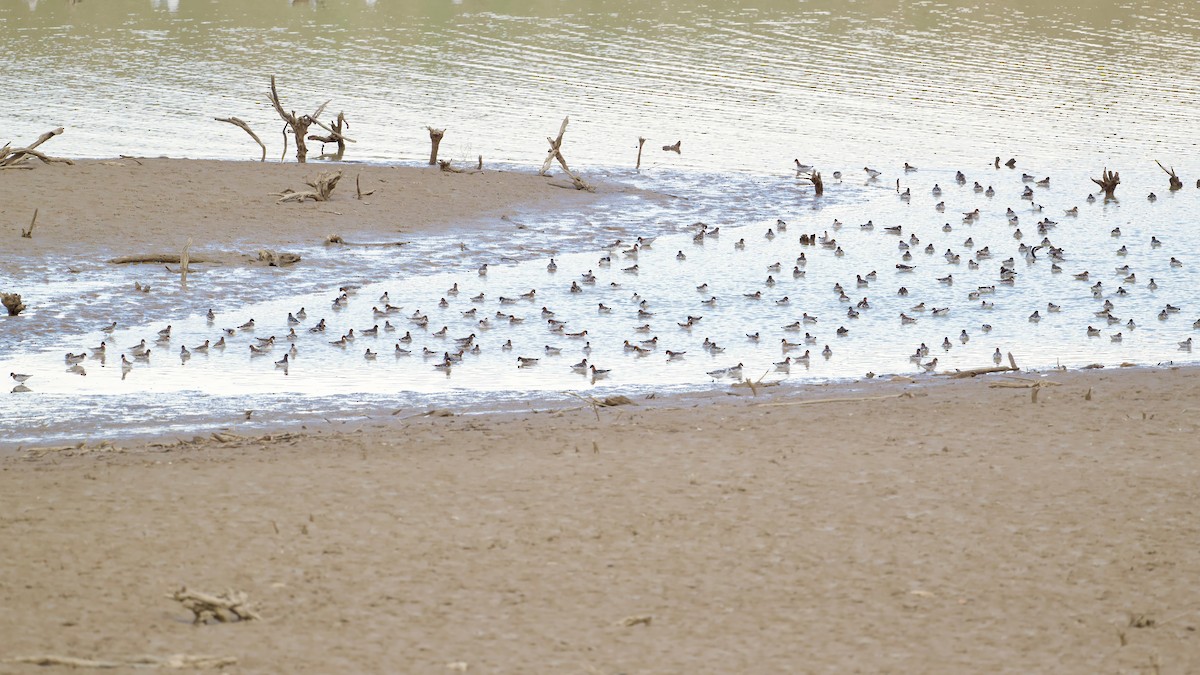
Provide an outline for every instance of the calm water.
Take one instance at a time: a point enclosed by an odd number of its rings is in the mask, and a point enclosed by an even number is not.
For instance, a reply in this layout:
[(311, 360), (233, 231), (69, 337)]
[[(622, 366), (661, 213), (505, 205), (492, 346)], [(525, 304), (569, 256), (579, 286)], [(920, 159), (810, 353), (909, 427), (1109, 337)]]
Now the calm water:
[[(511, 3), (502, 7), (466, 2), (414, 10), (384, 2), (228, 3), (175, 2), (0, 3), (0, 49), (10, 81), (7, 134), (25, 140), (59, 123), (69, 128), (52, 152), (73, 156), (132, 154), (240, 158), (252, 153), (241, 131), (210, 121), (216, 115), (243, 116), (281, 149), (263, 92), (270, 73), (279, 73), (285, 98), (301, 109), (332, 97), (332, 110), (347, 110), (356, 139), (347, 159), (412, 162), (427, 152), (426, 124), (449, 127), (442, 155), (525, 165), (540, 162), (544, 138), (570, 113), (567, 157), (586, 174), (679, 195), (664, 202), (614, 196), (587, 214), (521, 214), (522, 230), (474, 236), (468, 252), (456, 246), (462, 234), (418, 238), (400, 253), (301, 251), (329, 275), (289, 270), (199, 272), (185, 294), (160, 275), (154, 294), (136, 302), (118, 290), (151, 272), (92, 267), (65, 281), (42, 261), (6, 261), (14, 283), (33, 290), (40, 312), (0, 323), (0, 372), (31, 372), (31, 394), (0, 397), (0, 431), (7, 443), (172, 429), (182, 432), (235, 423), (247, 408), (263, 423), (381, 414), (397, 409), (526, 405), (570, 391), (669, 391), (726, 385), (708, 372), (742, 363), (745, 377), (803, 381), (857, 378), (868, 372), (917, 374), (908, 356), (923, 341), (942, 368), (987, 366), (998, 346), (1026, 366), (1191, 362), (1177, 344), (1196, 332), (1200, 237), (1192, 226), (1200, 195), (1189, 176), (1199, 69), (1196, 11), (1164, 2), (1043, 9), (1038, 2), (985, 3), (969, 9), (942, 3), (760, 3), (735, 9), (684, 3)], [(473, 332), (481, 348), (445, 375), (421, 350), (446, 351)], [(1119, 204), (1084, 201), (1103, 164), (1122, 170)], [(826, 173), (827, 195), (819, 201), (791, 175), (793, 156), (818, 165)], [(226, 349), (180, 361), (180, 345), (194, 347), (253, 317), (257, 327), (228, 337)], [(107, 360), (88, 359), (86, 377), (66, 373), (62, 353), (100, 344), (111, 344)], [(310, 318), (297, 326), (297, 355), (286, 373), (273, 364), (288, 350), (286, 315), (302, 306)], [(154, 354), (122, 377), (120, 354), (145, 337)], [(1057, 273), (1045, 249), (1027, 261), (1017, 248), (1044, 239), (1065, 251)], [(1152, 158), (1176, 165), (1189, 185), (1172, 195)], [(398, 328), (336, 348), (328, 342), (386, 321)], [(569, 369), (583, 357), (612, 373), (596, 382)], [(549, 332), (541, 307), (552, 309), (579, 339)], [(844, 251), (799, 243), (800, 233), (827, 233)], [(640, 176), (630, 171), (639, 134), (651, 138)], [(329, 304), (344, 283), (362, 286), (343, 310)], [(278, 341), (266, 356), (251, 357), (249, 343), (274, 334)], [(382, 318), (371, 313), (383, 291), (401, 310)], [(1025, 172), (1053, 180), (1023, 200)], [(774, 363), (808, 349), (812, 361), (779, 371)], [(999, 284), (1000, 264), (1013, 256), (1016, 284)], [(660, 342), (644, 357), (622, 347), (658, 336)], [(1017, 170), (992, 167), (995, 154), (1019, 157)], [(624, 255), (638, 235), (656, 238), (651, 248)], [(411, 355), (395, 357), (396, 341), (411, 330)], [(1094, 316), (1108, 298), (1121, 325)], [(802, 342), (806, 331), (817, 340), (785, 354), (780, 340)], [(126, 318), (114, 335), (98, 332), (112, 315)], [(797, 332), (784, 329), (806, 313), (820, 318)], [(610, 266), (602, 266), (603, 244), (619, 238)], [(699, 221), (722, 230), (696, 243)], [(846, 312), (865, 296), (871, 306), (852, 319)], [(169, 323), (173, 339), (157, 346), (152, 338)], [(424, 330), (408, 319), (418, 309), (430, 317)], [(791, 272), (801, 252), (808, 259), (801, 278)], [(656, 148), (683, 139), (681, 156)], [(906, 202), (894, 192), (896, 179), (913, 192)], [(320, 317), (328, 320), (325, 334), (306, 331)], [(517, 356), (539, 358), (536, 366), (517, 369)], [(974, 181), (996, 188), (993, 198), (972, 189)], [(202, 312), (214, 304), (220, 314), (210, 326)], [(535, 299), (499, 302), (537, 288)], [(961, 213), (979, 208), (980, 219), (963, 223)], [(705, 317), (689, 329), (678, 327), (689, 315)], [(899, 246), (917, 235), (906, 262)], [(863, 164), (885, 172), (868, 182)], [(985, 245), (993, 255), (968, 266)], [(1183, 310), (1158, 319), (1167, 303)], [(878, 273), (862, 288), (856, 277)], [(725, 351), (705, 350), (706, 337)]]

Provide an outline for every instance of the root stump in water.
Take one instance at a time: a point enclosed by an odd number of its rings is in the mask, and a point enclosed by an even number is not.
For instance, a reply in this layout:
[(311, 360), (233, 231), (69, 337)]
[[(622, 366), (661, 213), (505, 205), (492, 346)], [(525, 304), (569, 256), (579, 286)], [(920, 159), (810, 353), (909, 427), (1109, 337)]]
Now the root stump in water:
[(0, 302), (6, 309), (9, 316), (17, 316), (27, 308), (22, 302), (21, 295), (14, 293), (0, 293)]
[(1102, 172), (1102, 177), (1098, 179), (1096, 178), (1090, 179), (1103, 189), (1105, 194), (1105, 199), (1113, 199), (1115, 189), (1120, 183), (1119, 173), (1108, 171), (1106, 166)]
[(662, 147), (662, 151), (674, 152), (677, 154), (681, 154), (681, 140), (678, 140), (675, 144), (671, 145), (666, 145)]
[(306, 164), (307, 148), (305, 140), (308, 129), (317, 119), (327, 106), (329, 101), (320, 105), (313, 114), (297, 116), (295, 111), (288, 112), (283, 108), (276, 89), (276, 78), (272, 74), (270, 90), (268, 97), (274, 109), (285, 123), (284, 131), (285, 147), (284, 153), (286, 154), (286, 144), (287, 134), (289, 130), (293, 133), (297, 147), (296, 150), (297, 162)]
[(431, 152), (428, 164), (433, 166), (438, 164), (437, 157), (440, 143), (445, 133), (446, 129), (436, 129), (431, 126), (427, 126), (431, 142)]
[(645, 137), (639, 137), (638, 142), (639, 142), (638, 149), (637, 160), (635, 168), (635, 171), (640, 172), (640, 167), (643, 149), (644, 146), (647, 140)]
[(316, 119), (312, 121), (327, 132), (326, 136), (308, 135), (308, 140), (320, 141), (323, 145), (327, 143), (336, 143), (338, 148), (337, 152), (334, 156), (335, 161), (341, 161), (344, 154), (347, 142), (356, 142), (355, 140), (348, 137), (343, 134), (343, 129), (349, 130), (349, 124), (345, 117), (344, 112), (339, 112), (335, 121), (329, 126), (328, 126)]

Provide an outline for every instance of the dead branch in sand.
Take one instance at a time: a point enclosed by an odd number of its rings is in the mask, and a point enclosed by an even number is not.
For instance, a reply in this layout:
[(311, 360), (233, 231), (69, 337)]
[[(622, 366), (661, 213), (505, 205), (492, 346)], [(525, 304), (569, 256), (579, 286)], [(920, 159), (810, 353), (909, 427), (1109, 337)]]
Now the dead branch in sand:
[(228, 590), (223, 594), (215, 595), (189, 590), (185, 586), (167, 597), (180, 602), (194, 614), (194, 623), (207, 623), (209, 619), (221, 622), (261, 620), (261, 617), (248, 606), (248, 595), (241, 591)]
[(361, 189), (360, 179), (361, 177), (361, 173), (356, 174), (356, 195), (358, 200), (361, 200), (365, 196), (369, 196), (374, 194), (375, 190), (369, 191), (364, 193)]
[(249, 126), (246, 122), (236, 117), (231, 117), (227, 118), (214, 118), (215, 121), (230, 123), (244, 130), (262, 149), (262, 155), (260, 161), (265, 162), (266, 152), (267, 150), (265, 145), (259, 137)]
[(584, 181), (570, 170), (561, 152), (563, 137), (570, 118), (565, 116), (556, 138), (547, 137), (550, 148), (539, 174), (545, 176), (553, 161), (557, 160), (566, 175), (570, 178), (575, 189), (595, 192), (595, 188)]
[(66, 159), (50, 157), (36, 150), (36, 148), (56, 136), (64, 133), (64, 128), (60, 127), (53, 130), (43, 133), (32, 143), (26, 147), (13, 149), (7, 143), (0, 151), (0, 167), (6, 167), (18, 165), (29, 157), (34, 157), (45, 163), (59, 162), (74, 166), (74, 161)]
[(431, 142), (431, 149), (430, 158), (428, 164), (431, 166), (438, 164), (437, 157), (440, 143), (445, 133), (446, 129), (436, 129), (431, 126), (427, 126)]
[(314, 179), (305, 183), (314, 189), (310, 191), (295, 192), (289, 189), (281, 193), (275, 193), (279, 198), (276, 203), (292, 202), (290, 201), (302, 202), (308, 199), (321, 202), (329, 201), (333, 190), (342, 176), (341, 171), (323, 173)]
[[(111, 264), (182, 264), (182, 256), (178, 254), (145, 254), (119, 257), (107, 260)], [(211, 260), (189, 256), (188, 262), (198, 264), (209, 263)]]
[(674, 152), (677, 154), (681, 154), (681, 140), (678, 140), (675, 144), (671, 145), (666, 145), (662, 147), (662, 151)]
[(1156, 164), (1169, 176), (1169, 189), (1172, 191), (1180, 190), (1183, 186), (1182, 182), (1177, 175), (1173, 167), (1169, 169), (1165, 167), (1157, 160), (1155, 160)]
[(647, 140), (645, 137), (639, 137), (638, 142), (639, 142), (638, 149), (637, 160), (635, 168), (635, 171), (640, 172), (640, 167), (643, 149), (644, 146)]
[(35, 209), (31, 222), (28, 229), (21, 229), (21, 238), (32, 238), (32, 234), (35, 226), (38, 213), (38, 209)]
[(189, 250), (193, 240), (189, 237), (180, 255), (180, 266), (181, 286), (185, 291), (187, 288), (187, 278), (189, 270)]
[(121, 668), (207, 669), (212, 668), (219, 669), (237, 664), (239, 659), (232, 657), (219, 657), (199, 655), (174, 654), (164, 657), (159, 657), (148, 655), (141, 655), (118, 660), (97, 660), (55, 655), (40, 655), (14, 658), (9, 662), (46, 666), (64, 666), (74, 668), (112, 669)]
[(1011, 352), (1008, 355), (1009, 365), (964, 370), (946, 371), (939, 373), (936, 375), (949, 377), (955, 379), (971, 378), (979, 375), (1003, 372), (1009, 372), (1018, 371), (1019, 369)]
[(442, 172), (457, 173), (467, 173), (464, 169), (457, 168), (452, 166), (452, 160), (438, 160), (437, 164)]
[(1103, 189), (1105, 194), (1105, 199), (1113, 199), (1115, 189), (1120, 183), (1119, 173), (1108, 171), (1106, 166), (1102, 172), (1102, 177), (1098, 179), (1096, 178), (1090, 179)]
[(323, 103), (310, 115), (297, 116), (295, 111), (288, 112), (283, 108), (276, 89), (276, 78), (272, 74), (270, 90), (268, 97), (274, 109), (284, 122), (285, 154), (287, 133), (289, 128), (295, 137), (297, 161), (301, 163), (306, 163), (307, 149), (305, 138), (309, 127), (315, 123), (330, 101)]
[(0, 293), (0, 302), (6, 309), (9, 316), (16, 316), (26, 309), (26, 305), (22, 303), (21, 295), (14, 293)]

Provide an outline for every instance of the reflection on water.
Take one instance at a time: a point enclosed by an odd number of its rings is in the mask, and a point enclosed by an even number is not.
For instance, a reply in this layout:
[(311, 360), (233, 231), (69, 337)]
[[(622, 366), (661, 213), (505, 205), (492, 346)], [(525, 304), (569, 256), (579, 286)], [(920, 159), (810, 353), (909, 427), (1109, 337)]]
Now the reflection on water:
[(1184, 157), (1197, 148), (1191, 129), (1199, 90), (1200, 19), (1195, 4), (1145, 0), (1126, 3), (1047, 3), (1013, 0), (977, 3), (813, 0), (736, 3), (549, 2), (371, 3), (346, 0), (235, 3), (114, 1), (0, 6), (0, 49), (5, 55), (9, 134), (24, 139), (61, 123), (69, 130), (54, 146), (70, 156), (110, 156), (117, 153), (244, 158), (255, 154), (244, 135), (211, 121), (214, 115), (238, 115), (262, 131), (279, 123), (262, 96), (271, 73), (280, 75), (283, 96), (301, 108), (332, 98), (332, 110), (345, 110), (360, 140), (350, 155), (369, 160), (417, 159), (425, 150), (424, 125), (450, 128), (442, 149), (446, 157), (537, 162), (545, 138), (565, 113), (573, 116), (568, 156), (581, 166), (632, 163), (639, 134), (655, 147), (684, 139), (682, 156), (651, 152), (649, 166), (768, 170), (797, 155), (822, 167), (856, 157), (879, 163), (898, 158), (920, 164), (1002, 153), (1060, 162)]

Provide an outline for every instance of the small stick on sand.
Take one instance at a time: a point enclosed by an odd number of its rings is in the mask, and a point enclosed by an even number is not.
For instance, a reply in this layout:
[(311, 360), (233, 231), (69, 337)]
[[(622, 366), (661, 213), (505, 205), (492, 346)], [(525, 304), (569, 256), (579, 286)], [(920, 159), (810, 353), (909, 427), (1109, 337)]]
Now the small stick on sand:
[[(144, 254), (142, 255), (136, 255), (124, 256), (107, 260), (111, 264), (182, 264), (182, 257), (177, 254)], [(189, 257), (189, 263), (208, 263), (212, 261), (203, 258)]]
[(120, 668), (206, 669), (213, 668), (219, 669), (237, 664), (238, 659), (233, 657), (218, 657), (198, 655), (175, 654), (164, 657), (145, 655), (132, 657), (120, 660), (97, 660), (55, 655), (41, 655), (15, 658), (10, 662), (44, 666), (65, 666), (73, 668), (111, 669)]
[(262, 149), (262, 154), (260, 162), (265, 162), (265, 159), (267, 150), (265, 145), (255, 132), (249, 126), (246, 122), (236, 117), (231, 117), (227, 118), (214, 118), (215, 121), (230, 123), (244, 130)]
[(430, 158), (428, 164), (431, 166), (438, 164), (437, 157), (440, 143), (445, 133), (446, 129), (436, 129), (431, 126), (427, 126), (431, 142), (431, 149)]
[(375, 190), (369, 191), (364, 193), (361, 189), (360, 181), (361, 173), (356, 174), (356, 191), (357, 199), (361, 200), (365, 196), (369, 196), (374, 194)]
[(32, 234), (35, 226), (38, 213), (38, 209), (35, 209), (31, 222), (28, 229), (21, 229), (21, 238), (32, 238)]

